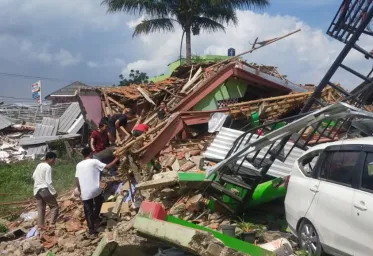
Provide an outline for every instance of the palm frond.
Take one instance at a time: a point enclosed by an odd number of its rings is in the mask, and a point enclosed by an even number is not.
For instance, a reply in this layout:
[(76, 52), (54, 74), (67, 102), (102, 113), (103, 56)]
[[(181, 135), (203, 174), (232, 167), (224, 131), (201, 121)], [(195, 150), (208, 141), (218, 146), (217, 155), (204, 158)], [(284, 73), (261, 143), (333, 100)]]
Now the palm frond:
[(223, 7), (229, 7), (235, 9), (250, 9), (257, 8), (262, 9), (266, 7), (270, 4), (270, 0), (201, 0), (203, 1), (207, 1), (211, 5), (213, 5)]
[(235, 10), (231, 8), (221, 8), (216, 6), (212, 6), (214, 7), (211, 7), (204, 9), (202, 13), (201, 13), (203, 17), (205, 17), (215, 21), (219, 23), (224, 23), (228, 24), (231, 23), (236, 24), (239, 22), (238, 21)]
[(141, 15), (143, 14), (153, 16), (163, 17), (167, 15), (169, 11), (167, 5), (167, 1), (151, 0), (103, 0), (102, 5), (107, 5), (108, 9), (106, 10), (110, 13), (120, 12), (124, 12)]
[(221, 24), (213, 20), (206, 17), (199, 17), (195, 16), (197, 17), (193, 17), (193, 25), (208, 32), (212, 32), (223, 31), (225, 32), (225, 27)]
[(142, 34), (148, 34), (150, 33), (163, 31), (168, 32), (173, 32), (174, 30), (173, 20), (169, 18), (157, 18), (159, 19), (144, 20), (139, 24), (136, 26), (133, 35), (133, 37)]

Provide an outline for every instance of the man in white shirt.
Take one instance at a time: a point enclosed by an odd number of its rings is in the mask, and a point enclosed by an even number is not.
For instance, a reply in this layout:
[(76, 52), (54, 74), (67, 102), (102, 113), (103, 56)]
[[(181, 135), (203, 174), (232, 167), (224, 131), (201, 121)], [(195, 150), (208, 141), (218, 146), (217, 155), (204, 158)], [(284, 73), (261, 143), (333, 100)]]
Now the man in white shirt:
[(119, 159), (115, 158), (111, 163), (105, 164), (100, 161), (96, 159), (92, 159), (92, 150), (88, 147), (82, 150), (84, 160), (78, 163), (76, 167), (76, 186), (81, 196), (83, 203), (84, 212), (88, 227), (88, 233), (91, 238), (96, 236), (95, 228), (95, 224), (99, 217), (99, 215), (103, 201), (102, 189), (100, 187), (100, 176), (104, 169), (109, 169), (117, 163)]
[(55, 163), (56, 158), (56, 154), (52, 152), (48, 152), (45, 157), (45, 161), (37, 165), (32, 177), (34, 181), (33, 193), (35, 197), (37, 202), (38, 216), (38, 224), (39, 228), (44, 228), (45, 217), (46, 205), (48, 205), (50, 209), (50, 223), (48, 224), (54, 225), (57, 220), (59, 209), (58, 204), (56, 198), (56, 191), (52, 184), (52, 170), (51, 166)]

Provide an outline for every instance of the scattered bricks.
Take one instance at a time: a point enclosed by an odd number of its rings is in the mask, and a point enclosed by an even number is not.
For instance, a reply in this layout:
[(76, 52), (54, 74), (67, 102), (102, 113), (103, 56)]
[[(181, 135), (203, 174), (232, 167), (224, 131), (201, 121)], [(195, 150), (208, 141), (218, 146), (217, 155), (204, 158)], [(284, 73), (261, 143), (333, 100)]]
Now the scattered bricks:
[(81, 218), (82, 214), (82, 212), (78, 209), (76, 209), (73, 214), (72, 218), (78, 220)]
[(187, 161), (189, 162), (187, 162), (181, 166), (179, 171), (185, 172), (191, 169), (197, 165), (193, 162)]
[(11, 254), (16, 251), (16, 249), (14, 245), (10, 244), (6, 247), (6, 253)]
[(178, 159), (176, 159), (172, 165), (172, 167), (171, 165), (172, 171), (178, 171), (180, 168), (180, 164)]
[(209, 225), (208, 228), (216, 230), (219, 228), (219, 224), (217, 223), (213, 223)]
[(173, 215), (177, 215), (182, 214), (186, 211), (186, 205), (183, 203), (180, 203), (176, 204), (170, 209), (169, 214)]
[(202, 194), (199, 194), (195, 195), (189, 199), (188, 200), (186, 204), (186, 209), (189, 210), (187, 211), (192, 213), (195, 212), (200, 211), (203, 206), (203, 202), (202, 201), (203, 197)]
[(113, 220), (114, 219), (109, 219), (107, 222), (107, 228), (112, 228), (116, 226), (117, 225), (117, 221)]
[(182, 160), (185, 156), (184, 152), (178, 152), (177, 155), (177, 159), (181, 160), (181, 158)]
[(163, 198), (172, 198), (178, 196), (178, 194), (175, 190), (175, 189), (170, 188), (166, 188), (162, 190), (161, 189), (160, 196)]
[(199, 150), (192, 150), (188, 152), (191, 157), (193, 156), (197, 156), (200, 155), (201, 151)]
[(31, 248), (31, 244), (30, 243), (26, 241), (26, 242), (23, 243), (22, 248), (23, 253), (31, 253), (33, 252)]
[(174, 155), (170, 155), (168, 156), (167, 157), (167, 158), (164, 164), (164, 167), (171, 168), (172, 168), (172, 166), (176, 159), (176, 156)]
[(81, 230), (82, 228), (80, 221), (72, 220), (70, 220), (70, 221), (66, 223), (66, 230), (69, 232), (75, 232)]
[(65, 251), (69, 252), (73, 252), (75, 250), (76, 246), (76, 244), (74, 243), (69, 242), (67, 243), (63, 246)]
[[(38, 254), (42, 252), (44, 248), (42, 243), (41, 243), (39, 239), (32, 239), (34, 240), (30, 240), (30, 243), (32, 251)], [(56, 238), (55, 238), (53, 239), (58, 239)]]
[(23, 255), (21, 250), (17, 249), (19, 250), (17, 250), (12, 254), (15, 256), (22, 256)]
[(91, 241), (89, 240), (83, 240), (80, 244), (79, 242), (79, 246), (82, 248), (88, 247), (91, 243)]

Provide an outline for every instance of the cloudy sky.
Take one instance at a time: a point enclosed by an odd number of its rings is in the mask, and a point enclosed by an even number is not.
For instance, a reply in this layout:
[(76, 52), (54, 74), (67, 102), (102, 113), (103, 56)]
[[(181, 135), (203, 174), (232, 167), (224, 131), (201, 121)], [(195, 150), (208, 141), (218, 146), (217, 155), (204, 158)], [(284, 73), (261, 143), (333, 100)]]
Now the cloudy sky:
[[(42, 77), (43, 91), (44, 96), (76, 80), (92, 85), (109, 85), (118, 82), (118, 75), (122, 73), (126, 76), (131, 69), (139, 69), (151, 76), (167, 72), (167, 64), (178, 58), (180, 43), (181, 31), (178, 27), (174, 33), (156, 34), (132, 38), (133, 27), (143, 18), (122, 13), (114, 14), (106, 14), (106, 7), (100, 5), (101, 0), (0, 0), (0, 101), (5, 99), (12, 102), (28, 102), (31, 97), (30, 84), (38, 80), (32, 77)], [(288, 75), (289, 80), (298, 83), (318, 83), (341, 49), (343, 44), (327, 36), (325, 32), (342, 0), (287, 0), (277, 1), (273, 0), (271, 6), (264, 10), (238, 11), (239, 25), (226, 27), (226, 33), (205, 34), (192, 38), (192, 52), (197, 55), (212, 54), (227, 55), (227, 48), (234, 47), (237, 53), (247, 50), (256, 37), (263, 40), (279, 36), (299, 28), (302, 32), (244, 57), (247, 61), (278, 66), (281, 73)], [(345, 63), (366, 73), (373, 67), (362, 55), (352, 52)], [(351, 90), (357, 82), (349, 74), (339, 73), (333, 79)], [(373, 47), (373, 39), (361, 38), (360, 45), (370, 51)]]

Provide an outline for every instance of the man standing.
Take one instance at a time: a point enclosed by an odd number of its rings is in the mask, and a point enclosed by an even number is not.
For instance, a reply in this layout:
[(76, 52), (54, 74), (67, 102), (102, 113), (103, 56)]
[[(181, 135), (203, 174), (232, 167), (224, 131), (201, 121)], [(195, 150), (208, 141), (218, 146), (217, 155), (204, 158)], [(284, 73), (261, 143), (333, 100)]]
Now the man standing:
[(39, 228), (44, 228), (45, 217), (46, 205), (48, 205), (50, 209), (50, 225), (54, 225), (57, 220), (59, 209), (58, 204), (56, 198), (56, 191), (52, 184), (52, 170), (51, 166), (55, 163), (56, 158), (56, 154), (52, 152), (48, 152), (45, 157), (45, 161), (37, 166), (34, 172), (32, 177), (34, 181), (34, 186), (33, 191), (37, 202), (38, 216), (38, 224)]
[(95, 228), (95, 224), (98, 220), (98, 219), (103, 201), (103, 197), (102, 190), (100, 187), (100, 176), (101, 172), (105, 169), (109, 169), (116, 164), (119, 159), (115, 158), (110, 164), (105, 164), (96, 159), (92, 159), (92, 150), (88, 147), (82, 150), (84, 160), (78, 163), (76, 167), (76, 186), (81, 196), (83, 203), (84, 212), (88, 227), (88, 236), (91, 238), (95, 238), (97, 235)]
[(106, 147), (108, 143), (107, 124), (103, 123), (100, 123), (98, 129), (93, 131), (91, 134), (90, 144), (92, 149), (93, 153), (98, 153), (106, 148)]

